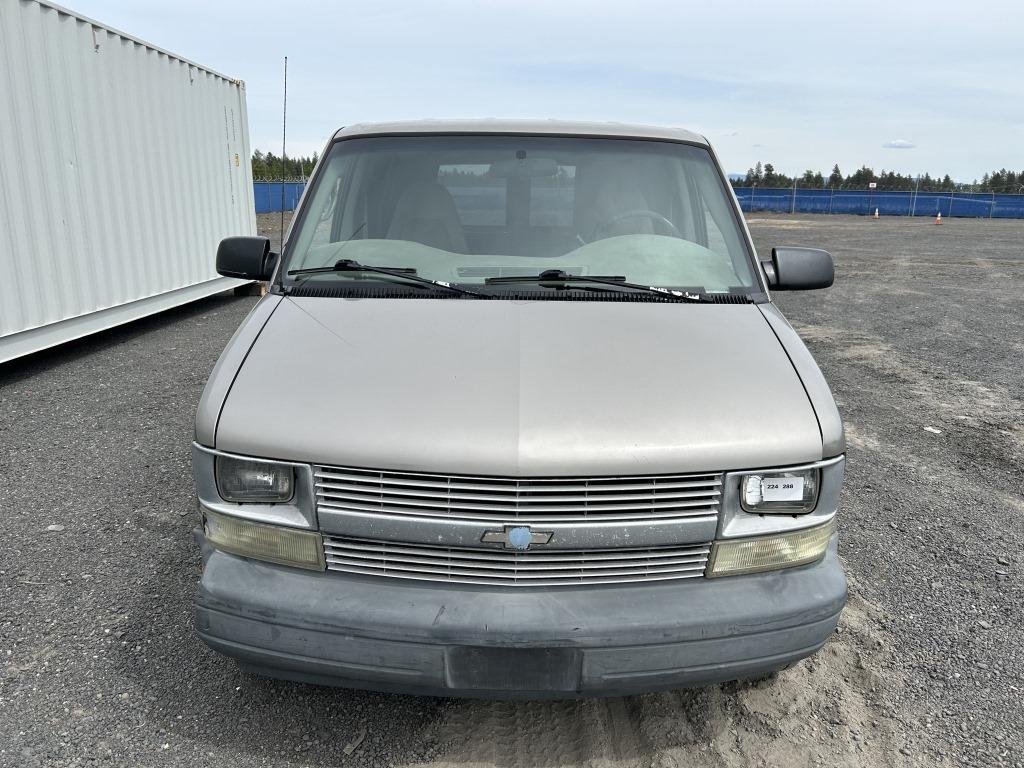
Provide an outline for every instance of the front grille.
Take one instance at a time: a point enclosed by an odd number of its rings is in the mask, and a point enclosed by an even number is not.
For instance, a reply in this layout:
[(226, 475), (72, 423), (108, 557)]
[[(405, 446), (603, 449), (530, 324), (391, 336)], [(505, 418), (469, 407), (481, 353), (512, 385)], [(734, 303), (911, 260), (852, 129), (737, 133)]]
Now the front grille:
[(315, 472), (317, 502), (319, 510), (348, 511), (407, 517), (426, 517), (508, 523), (513, 522), (526, 523), (634, 521), (717, 516), (722, 484), (721, 474), (668, 475), (583, 478), (514, 478), (427, 474), (317, 466)]
[(583, 584), (608, 584), (696, 578), (703, 576), (710, 549), (710, 543), (650, 548), (563, 551), (539, 550), (519, 552), (496, 549), (464, 548), (409, 544), (324, 535), (324, 547), (328, 570), (357, 574), (417, 580), (518, 587), (569, 586)]

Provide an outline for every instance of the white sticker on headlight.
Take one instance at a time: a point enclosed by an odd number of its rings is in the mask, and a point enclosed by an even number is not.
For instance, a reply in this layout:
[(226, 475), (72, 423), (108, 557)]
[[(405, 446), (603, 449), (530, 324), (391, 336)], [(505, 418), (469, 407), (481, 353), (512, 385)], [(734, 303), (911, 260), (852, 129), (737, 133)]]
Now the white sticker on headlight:
[(789, 477), (775, 478), (765, 477), (762, 483), (763, 501), (768, 502), (799, 501), (803, 499), (804, 477)]

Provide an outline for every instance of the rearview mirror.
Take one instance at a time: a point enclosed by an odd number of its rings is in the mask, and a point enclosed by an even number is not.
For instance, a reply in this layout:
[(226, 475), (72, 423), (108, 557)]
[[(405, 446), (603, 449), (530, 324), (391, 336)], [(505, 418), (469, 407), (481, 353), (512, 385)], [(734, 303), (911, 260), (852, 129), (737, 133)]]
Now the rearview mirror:
[(265, 237), (242, 236), (225, 238), (220, 242), (216, 257), (216, 270), (221, 276), (252, 280), (267, 281), (272, 277), (277, 261), (277, 254), (270, 251), (270, 239)]
[(519, 159), (495, 162), (490, 167), (488, 176), (494, 178), (532, 178), (555, 177), (558, 172), (558, 163), (554, 158), (531, 157)]
[(801, 247), (773, 247), (771, 260), (762, 262), (762, 266), (768, 279), (769, 287), (775, 290), (810, 290), (830, 287), (834, 281), (834, 266), (832, 256), (826, 251), (820, 249)]

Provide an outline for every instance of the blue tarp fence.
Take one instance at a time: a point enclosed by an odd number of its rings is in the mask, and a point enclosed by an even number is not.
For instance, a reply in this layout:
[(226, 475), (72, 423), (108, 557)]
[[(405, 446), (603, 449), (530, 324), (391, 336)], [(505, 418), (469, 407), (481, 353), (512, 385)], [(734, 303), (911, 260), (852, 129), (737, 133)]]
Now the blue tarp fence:
[[(940, 212), (945, 217), (1008, 218), (1024, 218), (1024, 194), (850, 190), (784, 188), (736, 187), (735, 192), (744, 211), (853, 214), (872, 215), (877, 207), (880, 215), (923, 216), (933, 217)], [(294, 210), (305, 186), (305, 182), (253, 182), (256, 213), (282, 211), (282, 185), (284, 189), (284, 210)]]
[(258, 181), (253, 184), (254, 188), (255, 208), (256, 213), (282, 211), (282, 186), (284, 193), (284, 211), (294, 210), (305, 186), (305, 182), (262, 182)]
[(925, 216), (935, 217), (939, 212), (945, 217), (1024, 218), (1024, 194), (948, 192), (930, 192), (824, 189), (737, 187), (735, 191), (743, 211), (798, 212), (872, 215), (877, 207), (880, 215)]

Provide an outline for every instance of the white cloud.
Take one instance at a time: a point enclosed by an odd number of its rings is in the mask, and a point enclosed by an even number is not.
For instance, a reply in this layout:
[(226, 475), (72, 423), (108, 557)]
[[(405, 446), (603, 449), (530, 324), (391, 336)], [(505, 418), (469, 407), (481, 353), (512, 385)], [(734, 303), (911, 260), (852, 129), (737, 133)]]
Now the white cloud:
[(884, 143), (881, 147), (888, 149), (912, 149), (916, 146), (914, 143), (901, 139), (896, 139)]

